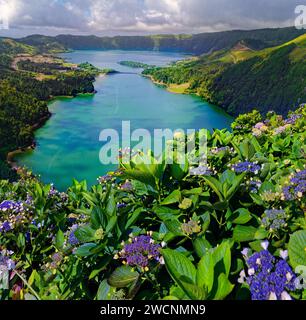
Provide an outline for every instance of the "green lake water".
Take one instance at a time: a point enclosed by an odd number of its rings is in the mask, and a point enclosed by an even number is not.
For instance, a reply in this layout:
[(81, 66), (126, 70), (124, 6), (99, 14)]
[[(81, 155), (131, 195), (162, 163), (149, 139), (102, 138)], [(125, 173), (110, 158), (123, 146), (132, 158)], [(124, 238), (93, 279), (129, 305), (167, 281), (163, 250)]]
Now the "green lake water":
[(209, 129), (229, 127), (231, 122), (232, 118), (220, 109), (207, 103), (195, 96), (173, 94), (161, 87), (155, 85), (148, 79), (140, 76), (141, 70), (133, 69), (119, 65), (118, 61), (129, 60), (163, 66), (185, 57), (176, 53), (120, 51), (75, 51), (62, 56), (75, 64), (87, 61), (97, 66), (105, 68), (111, 68), (123, 72), (103, 77), (98, 77), (95, 83), (97, 94), (90, 96), (82, 96), (71, 99), (67, 98), (59, 98), (50, 103), (49, 108), (53, 115), (47, 123), (35, 133), (37, 145), (35, 150), (19, 155), (16, 159), (19, 165), (24, 165), (40, 175), (43, 182), (48, 183), (54, 183), (59, 190), (64, 190), (70, 185), (73, 178), (80, 180), (86, 179), (89, 185), (95, 184), (98, 177), (117, 168), (110, 165), (102, 165), (99, 160), (99, 152), (104, 143), (98, 141), (101, 130), (109, 128), (115, 129), (121, 132), (121, 121), (131, 121), (131, 130), (141, 128), (148, 129), (151, 133), (155, 129), (196, 129), (205, 128)]

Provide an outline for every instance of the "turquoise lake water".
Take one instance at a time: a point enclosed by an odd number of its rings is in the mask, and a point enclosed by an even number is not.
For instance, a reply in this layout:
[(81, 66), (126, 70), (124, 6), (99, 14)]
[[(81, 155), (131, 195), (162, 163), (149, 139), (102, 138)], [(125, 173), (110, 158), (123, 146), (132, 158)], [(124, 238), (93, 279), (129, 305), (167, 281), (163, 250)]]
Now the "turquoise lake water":
[(233, 119), (219, 108), (211, 105), (195, 96), (174, 94), (154, 84), (148, 79), (141, 76), (141, 70), (133, 69), (119, 65), (118, 61), (129, 60), (162, 66), (166, 65), (173, 61), (184, 59), (183, 55), (175, 53), (120, 51), (76, 51), (62, 55), (71, 62), (78, 63), (87, 61), (102, 68), (110, 68), (123, 72), (103, 77), (98, 77), (95, 83), (96, 94), (92, 96), (82, 96), (71, 99), (67, 98), (59, 98), (50, 103), (49, 108), (53, 115), (47, 123), (35, 133), (37, 145), (36, 149), (18, 156), (17, 161), (19, 165), (24, 165), (40, 175), (43, 182), (48, 183), (54, 183), (59, 190), (64, 190), (70, 185), (73, 178), (80, 180), (87, 180), (89, 185), (95, 184), (98, 177), (117, 168), (114, 166), (102, 165), (99, 160), (99, 152), (104, 143), (98, 141), (101, 130), (109, 128), (121, 131), (121, 121), (130, 121), (132, 129), (144, 128), (151, 132), (155, 129), (197, 129), (205, 128), (209, 129), (229, 127)]

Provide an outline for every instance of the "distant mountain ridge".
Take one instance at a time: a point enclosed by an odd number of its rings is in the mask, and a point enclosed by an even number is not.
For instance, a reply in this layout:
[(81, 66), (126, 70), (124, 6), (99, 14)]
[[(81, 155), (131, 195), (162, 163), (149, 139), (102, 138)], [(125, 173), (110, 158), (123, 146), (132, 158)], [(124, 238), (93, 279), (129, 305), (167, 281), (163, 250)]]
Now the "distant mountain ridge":
[(20, 43), (37, 47), (42, 51), (61, 51), (70, 49), (75, 50), (89, 49), (102, 50), (112, 50), (116, 49), (123, 50), (144, 50), (167, 51), (174, 51), (187, 53), (197, 55), (232, 47), (239, 41), (244, 40), (249, 42), (257, 49), (261, 49), (269, 47), (276, 46), (289, 41), (303, 34), (306, 30), (298, 30), (292, 26), (286, 28), (247, 30), (239, 30), (209, 33), (204, 33), (192, 35), (185, 34), (177, 35), (127, 36), (104, 37), (92, 36), (59, 35), (55, 37), (37, 35), (33, 35), (17, 40)]

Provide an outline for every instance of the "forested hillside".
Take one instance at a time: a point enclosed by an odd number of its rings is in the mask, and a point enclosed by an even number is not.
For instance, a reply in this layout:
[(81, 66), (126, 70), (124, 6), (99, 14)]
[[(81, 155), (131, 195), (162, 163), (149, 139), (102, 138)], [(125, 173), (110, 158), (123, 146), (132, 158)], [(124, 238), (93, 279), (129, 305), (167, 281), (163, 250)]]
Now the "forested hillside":
[(143, 36), (124, 36), (108, 37), (86, 36), (60, 35), (56, 37), (49, 37), (37, 35), (30, 36), (19, 40), (23, 44), (33, 45), (43, 51), (59, 51), (67, 49), (96, 49), (105, 50), (109, 49), (136, 50), (178, 51), (197, 55), (223, 49), (232, 47), (234, 44), (243, 39), (252, 41), (254, 46), (258, 49), (279, 45), (295, 38), (304, 33), (304, 30), (299, 30), (293, 28), (267, 29), (244, 31), (239, 30), (211, 33), (205, 33), (193, 35), (165, 35)]
[(248, 41), (241, 41), (229, 50), (217, 51), (209, 55), (204, 55), (196, 59), (190, 59), (165, 68), (157, 68), (145, 69), (144, 74), (161, 83), (168, 84), (188, 84), (186, 93), (195, 93), (207, 100), (222, 107), (228, 112), (234, 115), (250, 111), (255, 108), (263, 113), (273, 110), (284, 115), (291, 109), (295, 108), (302, 102), (306, 100), (306, 34), (279, 46), (257, 51), (249, 47)]
[(78, 66), (67, 64), (62, 60), (49, 55), (37, 55), (40, 49), (27, 45), (21, 44), (11, 39), (2, 39), (0, 42), (0, 178), (8, 178), (12, 179), (16, 176), (8, 167), (5, 162), (7, 153), (18, 148), (23, 148), (32, 144), (34, 139), (33, 130), (44, 122), (50, 115), (47, 105), (47, 101), (54, 96), (74, 96), (80, 93), (94, 93), (94, 88), (93, 84), (96, 74), (101, 71), (88, 64)]

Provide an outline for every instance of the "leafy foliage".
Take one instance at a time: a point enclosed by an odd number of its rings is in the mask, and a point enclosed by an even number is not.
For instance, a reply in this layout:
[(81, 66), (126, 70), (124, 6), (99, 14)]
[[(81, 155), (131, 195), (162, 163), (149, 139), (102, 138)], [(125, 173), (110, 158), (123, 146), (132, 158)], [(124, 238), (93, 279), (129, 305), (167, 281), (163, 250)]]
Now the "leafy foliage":
[[(269, 114), (267, 119), (258, 118), (264, 125), (249, 123), (257, 113), (239, 117), (234, 124), (235, 131), (217, 130), (208, 135), (208, 170), (199, 175), (190, 175), (195, 170), (187, 162), (185, 168), (177, 164), (154, 163), (147, 165), (141, 160), (152, 155), (137, 154), (128, 165), (121, 165), (117, 171), (101, 178), (99, 184), (88, 190), (86, 182), (75, 182), (65, 193), (57, 192), (53, 186), (44, 185), (31, 175), (24, 175), (16, 184), (0, 181), (0, 243), (1, 249), (0, 264), (5, 265), (12, 275), (9, 290), (0, 291), (1, 298), (26, 299), (95, 299), (102, 300), (125, 299), (249, 299), (253, 297), (268, 299), (275, 297), (301, 299), (305, 293), (293, 284), (298, 268), (305, 264), (305, 196), (306, 192), (303, 178), (305, 174), (306, 110), (304, 105), (285, 119), (275, 114)], [(273, 281), (285, 281), (282, 286), (289, 291), (278, 293), (254, 290), (265, 286), (256, 277), (261, 275), (271, 279), (269, 290), (273, 289)], [(266, 266), (265, 256), (275, 264), (276, 272)], [(275, 221), (280, 213), (284, 222), (276, 226)], [(273, 279), (280, 272), (285, 272), (285, 276), (279, 280)], [(290, 252), (288, 262), (284, 261), (286, 249)], [(270, 241), (269, 253), (265, 241)], [(249, 273), (245, 282), (245, 269)], [(255, 254), (249, 256), (251, 249)]]

